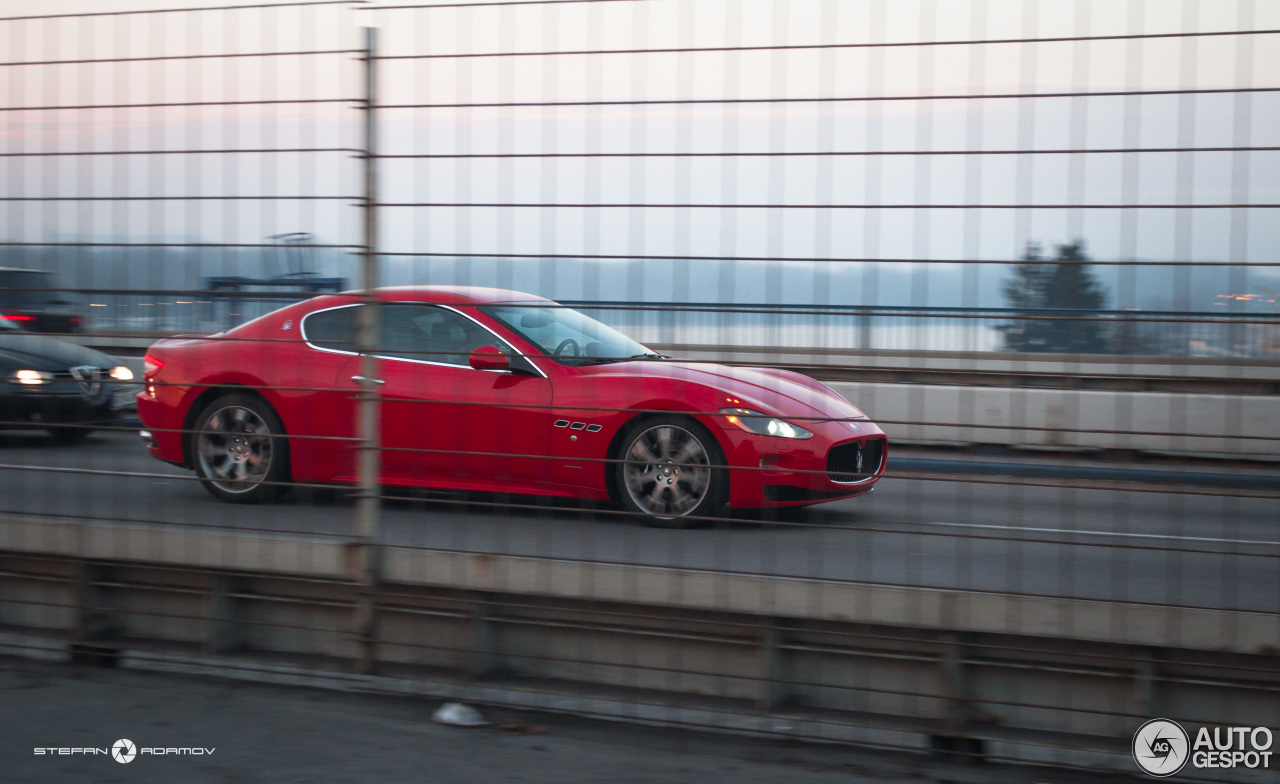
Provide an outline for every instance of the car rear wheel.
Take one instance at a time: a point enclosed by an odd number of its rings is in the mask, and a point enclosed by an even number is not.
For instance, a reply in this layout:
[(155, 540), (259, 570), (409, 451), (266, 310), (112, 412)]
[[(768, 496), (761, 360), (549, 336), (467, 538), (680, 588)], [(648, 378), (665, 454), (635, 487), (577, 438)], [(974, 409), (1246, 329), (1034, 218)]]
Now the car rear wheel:
[(628, 509), (644, 516), (644, 521), (651, 525), (676, 528), (689, 527), (703, 521), (692, 519), (713, 514), (722, 506), (727, 494), (727, 475), (722, 452), (711, 434), (695, 422), (679, 416), (659, 416), (641, 420), (631, 427), (621, 441), (616, 473), (619, 496)]
[(288, 448), (280, 421), (270, 406), (260, 399), (242, 393), (232, 393), (214, 400), (197, 419), (192, 445), (192, 463), (204, 487), (216, 498), (235, 503), (257, 503), (274, 499), (285, 491), (288, 477)]

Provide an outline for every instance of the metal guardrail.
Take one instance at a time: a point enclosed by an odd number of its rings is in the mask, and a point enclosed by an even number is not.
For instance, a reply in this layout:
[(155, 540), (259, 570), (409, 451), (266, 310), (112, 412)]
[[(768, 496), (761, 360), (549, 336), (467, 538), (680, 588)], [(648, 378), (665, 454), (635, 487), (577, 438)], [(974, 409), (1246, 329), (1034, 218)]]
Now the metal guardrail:
[[(1062, 331), (1084, 326), (1097, 331), (1097, 344), (1089, 351), (1070, 351), (1049, 346), (1016, 352), (1040, 360), (1074, 354), (1092, 357), (1195, 358), (1225, 362), (1257, 360), (1271, 364), (1280, 363), (1280, 314), (1261, 313), (1007, 308), (876, 306), (827, 306), (806, 304), (686, 302), (660, 301), (637, 303), (567, 300), (563, 302), (623, 330), (642, 343), (660, 345), (742, 347), (776, 345), (819, 353), (926, 352), (997, 357), (1010, 353), (1004, 333), (1012, 329), (1037, 328)], [(257, 289), (126, 290), (9, 289), (62, 298), (88, 299), (83, 331), (97, 333), (211, 333), (227, 330), (308, 296), (302, 287), (322, 285), (335, 290), (342, 278), (294, 278), (291, 290), (267, 285)]]

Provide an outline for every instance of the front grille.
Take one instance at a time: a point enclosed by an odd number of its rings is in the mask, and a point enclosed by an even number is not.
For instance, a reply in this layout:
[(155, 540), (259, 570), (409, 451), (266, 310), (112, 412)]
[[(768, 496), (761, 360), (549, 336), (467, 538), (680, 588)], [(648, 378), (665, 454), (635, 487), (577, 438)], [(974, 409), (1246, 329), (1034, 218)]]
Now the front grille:
[[(111, 368), (93, 368), (86, 366), (88, 374), (82, 379), (76, 377), (71, 370), (53, 372), (53, 383), (40, 389), (46, 393), (67, 395), (72, 394), (77, 394), (95, 404), (102, 402), (110, 391), (114, 382), (110, 377)], [(96, 369), (96, 383), (92, 375)]]
[[(832, 447), (828, 454), (827, 463), (827, 470), (829, 478), (833, 483), (850, 484), (864, 482), (875, 476), (880, 469), (884, 453), (884, 439), (876, 438), (858, 442), (850, 442)], [(859, 455), (861, 459), (861, 467), (859, 470)]]

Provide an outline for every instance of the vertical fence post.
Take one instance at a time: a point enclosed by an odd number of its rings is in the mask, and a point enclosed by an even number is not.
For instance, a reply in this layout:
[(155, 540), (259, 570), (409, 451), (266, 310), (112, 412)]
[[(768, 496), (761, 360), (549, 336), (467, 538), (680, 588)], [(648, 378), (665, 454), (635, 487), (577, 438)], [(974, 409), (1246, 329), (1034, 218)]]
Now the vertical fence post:
[(357, 652), (355, 667), (359, 673), (372, 673), (376, 652), (376, 601), (379, 577), (378, 535), (380, 506), (380, 413), (378, 363), (375, 353), (378, 336), (378, 317), (375, 291), (377, 284), (376, 111), (376, 29), (368, 26), (365, 30), (365, 198), (364, 253), (362, 275), (364, 306), (359, 309), (360, 386), (358, 433), (360, 454), (358, 463), (359, 489), (356, 505), (356, 568), (360, 589), (356, 613)]

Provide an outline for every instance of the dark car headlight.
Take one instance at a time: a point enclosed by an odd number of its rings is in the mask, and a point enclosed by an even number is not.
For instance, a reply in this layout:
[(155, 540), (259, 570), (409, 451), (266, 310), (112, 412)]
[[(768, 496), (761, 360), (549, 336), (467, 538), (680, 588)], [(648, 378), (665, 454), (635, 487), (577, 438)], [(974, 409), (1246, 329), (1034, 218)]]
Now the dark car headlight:
[(770, 416), (747, 408), (721, 408), (719, 413), (726, 416), (727, 421), (748, 432), (759, 435), (801, 440), (811, 438), (814, 434), (799, 426), (776, 417)]

